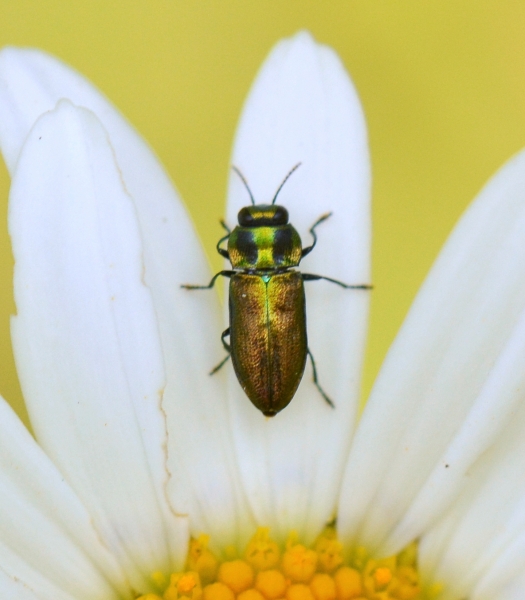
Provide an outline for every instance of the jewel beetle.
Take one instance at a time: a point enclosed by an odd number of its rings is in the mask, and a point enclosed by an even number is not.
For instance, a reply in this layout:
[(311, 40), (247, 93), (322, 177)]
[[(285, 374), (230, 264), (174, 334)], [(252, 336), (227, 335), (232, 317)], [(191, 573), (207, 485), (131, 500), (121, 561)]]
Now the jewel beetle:
[[(238, 381), (250, 400), (265, 416), (272, 417), (287, 406), (295, 394), (303, 375), (308, 355), (312, 364), (314, 383), (326, 402), (333, 408), (334, 404), (319, 384), (315, 362), (308, 346), (307, 335), (304, 282), (323, 279), (347, 289), (371, 290), (368, 284), (350, 285), (325, 276), (301, 272), (295, 269), (303, 258), (313, 250), (317, 242), (315, 228), (332, 215), (323, 214), (309, 230), (313, 240), (311, 245), (303, 248), (299, 234), (290, 223), (287, 209), (275, 203), (279, 193), (290, 176), (301, 164), (293, 167), (282, 182), (270, 204), (257, 204), (245, 178), (237, 168), (232, 167), (244, 184), (252, 202), (238, 212), (238, 225), (231, 231), (223, 221), (220, 222), (228, 233), (217, 242), (217, 251), (231, 263), (232, 269), (217, 272), (208, 285), (182, 285), (187, 290), (211, 289), (220, 275), (229, 278), (229, 327), (222, 333), (221, 340), (228, 354), (209, 374), (215, 373), (231, 358)], [(227, 241), (227, 249), (220, 246)]]

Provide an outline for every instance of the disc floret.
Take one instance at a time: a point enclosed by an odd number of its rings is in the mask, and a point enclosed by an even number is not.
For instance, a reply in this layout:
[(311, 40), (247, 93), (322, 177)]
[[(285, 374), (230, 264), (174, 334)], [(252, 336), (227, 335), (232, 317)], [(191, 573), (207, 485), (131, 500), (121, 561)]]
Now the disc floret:
[(158, 574), (153, 579), (160, 592), (139, 596), (137, 600), (427, 600), (433, 596), (422, 592), (417, 565), (417, 544), (413, 543), (397, 555), (381, 559), (374, 559), (362, 548), (358, 548), (349, 560), (345, 560), (342, 543), (338, 539), (334, 527), (327, 527), (311, 547), (302, 544), (295, 533), (291, 533), (282, 548), (270, 536), (270, 529), (261, 527), (256, 532), (241, 555), (235, 555), (231, 548), (224, 551), (225, 560), (220, 560), (209, 548), (209, 537), (204, 535), (190, 541), (185, 572), (172, 574), (163, 586)]

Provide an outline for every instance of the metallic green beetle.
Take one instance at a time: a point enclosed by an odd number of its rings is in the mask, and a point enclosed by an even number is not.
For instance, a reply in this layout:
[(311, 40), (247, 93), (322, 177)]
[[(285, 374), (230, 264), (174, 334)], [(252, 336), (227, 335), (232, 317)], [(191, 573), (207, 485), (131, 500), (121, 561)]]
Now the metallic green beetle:
[[(335, 407), (318, 382), (315, 362), (308, 346), (307, 337), (304, 281), (325, 279), (347, 289), (371, 289), (369, 285), (351, 285), (323, 276), (305, 273), (292, 269), (298, 266), (302, 258), (312, 251), (318, 240), (314, 229), (332, 213), (321, 216), (309, 230), (313, 238), (313, 244), (303, 249), (299, 234), (288, 221), (289, 217), (286, 208), (275, 204), (278, 194), (291, 174), (299, 167), (300, 162), (288, 174), (279, 187), (271, 204), (256, 204), (248, 184), (239, 170), (233, 167), (243, 182), (250, 196), (252, 204), (241, 209), (238, 214), (238, 225), (232, 231), (221, 221), (228, 233), (217, 244), (217, 251), (230, 261), (233, 269), (218, 272), (207, 286), (183, 285), (186, 289), (211, 289), (219, 276), (230, 277), (229, 296), (229, 326), (220, 337), (228, 355), (211, 373), (215, 373), (231, 357), (238, 381), (252, 403), (267, 417), (274, 416), (290, 403), (301, 381), (308, 354), (312, 363), (314, 383), (327, 403)], [(227, 239), (227, 249), (220, 247)], [(229, 336), (230, 344), (224, 339)]]

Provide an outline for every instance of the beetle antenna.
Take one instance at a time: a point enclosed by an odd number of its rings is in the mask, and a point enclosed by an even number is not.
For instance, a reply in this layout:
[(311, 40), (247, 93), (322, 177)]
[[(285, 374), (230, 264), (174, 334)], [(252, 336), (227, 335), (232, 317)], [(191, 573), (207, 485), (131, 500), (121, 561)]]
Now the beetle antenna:
[(247, 182), (245, 178), (239, 169), (234, 165), (232, 165), (232, 167), (233, 171), (237, 174), (242, 181), (246, 188), (249, 194), (252, 204), (252, 205), (256, 205), (254, 198), (254, 197)]
[(299, 162), (290, 170), (280, 185), (276, 192), (271, 204), (274, 205), (278, 195), (285, 184), (291, 175), (300, 167), (302, 163), (300, 162)]

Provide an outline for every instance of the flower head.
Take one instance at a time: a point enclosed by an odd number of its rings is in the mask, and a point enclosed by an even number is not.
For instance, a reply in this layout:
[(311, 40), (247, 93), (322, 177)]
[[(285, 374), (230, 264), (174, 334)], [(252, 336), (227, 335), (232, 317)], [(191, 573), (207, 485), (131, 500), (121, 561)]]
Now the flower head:
[[(193, 293), (180, 288), (182, 283), (206, 283), (211, 277), (187, 215), (161, 166), (143, 141), (102, 95), (72, 70), (38, 51), (5, 49), (0, 56), (0, 144), (13, 179), (10, 201), (10, 229), (14, 247), (16, 315), (12, 324), (16, 361), (38, 447), (4, 403), (0, 409), (0, 538), (0, 590), (9, 597), (96, 600), (139, 597), (143, 599), (242, 600), (386, 598), (517, 598), (523, 590), (524, 473), (523, 371), (525, 286), (519, 272), (525, 251), (525, 158), (520, 154), (492, 180), (458, 226), (433, 269), (392, 348), (357, 429), (356, 421), (369, 295), (312, 282), (308, 290), (308, 341), (335, 409), (323, 401), (307, 373), (293, 402), (274, 419), (266, 419), (249, 403), (232, 373), (206, 374), (220, 359), (221, 312), (213, 292)], [(369, 163), (364, 120), (357, 95), (336, 54), (303, 33), (276, 46), (259, 75), (245, 107), (232, 155), (259, 203), (269, 201), (290, 167), (303, 163), (278, 196), (304, 240), (319, 215), (332, 211), (334, 217), (322, 225), (322, 244), (304, 260), (304, 270), (356, 284), (369, 282)], [(243, 183), (233, 176), (229, 185), (228, 223), (248, 201)]]

